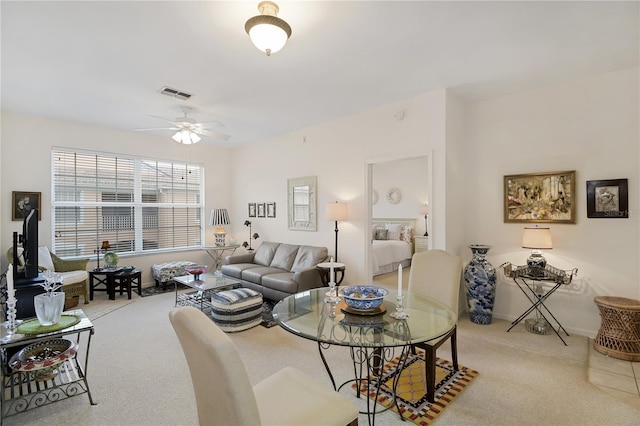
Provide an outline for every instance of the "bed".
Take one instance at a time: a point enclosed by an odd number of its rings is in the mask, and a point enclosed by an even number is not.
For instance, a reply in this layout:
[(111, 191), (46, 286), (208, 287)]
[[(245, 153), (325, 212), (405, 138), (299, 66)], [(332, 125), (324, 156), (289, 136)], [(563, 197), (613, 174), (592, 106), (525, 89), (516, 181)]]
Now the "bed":
[(415, 219), (393, 219), (377, 218), (372, 221), (372, 272), (374, 276), (396, 271), (399, 265), (406, 267), (411, 264), (411, 258), (413, 254), (413, 233), (415, 229)]

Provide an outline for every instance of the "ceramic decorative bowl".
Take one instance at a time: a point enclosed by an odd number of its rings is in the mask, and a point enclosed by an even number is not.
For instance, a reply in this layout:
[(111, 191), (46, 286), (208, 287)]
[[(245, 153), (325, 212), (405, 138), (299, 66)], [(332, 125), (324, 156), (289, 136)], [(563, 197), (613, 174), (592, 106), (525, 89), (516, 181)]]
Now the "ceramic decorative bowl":
[(350, 308), (363, 311), (372, 310), (380, 307), (385, 296), (388, 295), (388, 290), (380, 287), (365, 285), (357, 285), (340, 288), (339, 294), (344, 298), (345, 302)]
[(34, 343), (25, 347), (11, 357), (9, 365), (13, 370), (26, 371), (30, 371), (36, 381), (44, 381), (53, 379), (57, 374), (57, 367), (66, 360), (72, 358), (77, 353), (77, 344), (71, 340), (63, 339), (51, 339)]

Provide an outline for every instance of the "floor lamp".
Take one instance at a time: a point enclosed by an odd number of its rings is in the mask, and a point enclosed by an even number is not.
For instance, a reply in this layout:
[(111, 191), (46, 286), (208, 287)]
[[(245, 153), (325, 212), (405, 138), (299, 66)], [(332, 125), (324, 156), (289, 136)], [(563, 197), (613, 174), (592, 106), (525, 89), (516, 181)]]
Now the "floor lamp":
[(344, 221), (348, 220), (347, 204), (343, 203), (336, 202), (327, 204), (325, 212), (325, 220), (331, 221), (335, 221), (335, 245), (334, 260), (338, 262), (338, 221)]

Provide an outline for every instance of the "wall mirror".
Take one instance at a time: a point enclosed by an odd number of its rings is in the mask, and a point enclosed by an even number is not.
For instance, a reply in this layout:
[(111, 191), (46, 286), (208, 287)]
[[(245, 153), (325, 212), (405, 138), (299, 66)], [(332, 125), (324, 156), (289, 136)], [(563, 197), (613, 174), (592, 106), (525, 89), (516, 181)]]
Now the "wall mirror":
[(288, 179), (288, 228), (291, 230), (316, 231), (316, 221), (317, 217), (316, 210), (316, 176)]

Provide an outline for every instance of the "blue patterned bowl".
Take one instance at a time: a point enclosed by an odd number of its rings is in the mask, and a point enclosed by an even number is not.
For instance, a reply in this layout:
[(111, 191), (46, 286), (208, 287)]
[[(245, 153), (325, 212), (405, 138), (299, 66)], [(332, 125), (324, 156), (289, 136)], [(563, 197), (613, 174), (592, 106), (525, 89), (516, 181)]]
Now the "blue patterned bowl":
[(344, 298), (345, 302), (350, 308), (363, 311), (376, 309), (381, 306), (384, 298), (389, 293), (387, 289), (379, 287), (367, 285), (346, 286), (339, 290), (339, 294)]

